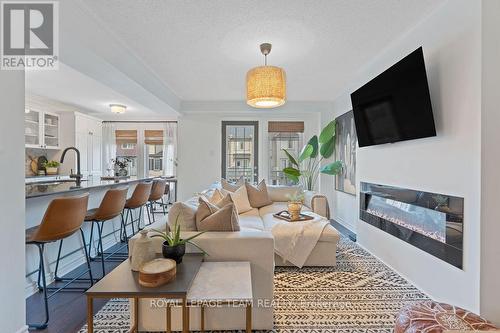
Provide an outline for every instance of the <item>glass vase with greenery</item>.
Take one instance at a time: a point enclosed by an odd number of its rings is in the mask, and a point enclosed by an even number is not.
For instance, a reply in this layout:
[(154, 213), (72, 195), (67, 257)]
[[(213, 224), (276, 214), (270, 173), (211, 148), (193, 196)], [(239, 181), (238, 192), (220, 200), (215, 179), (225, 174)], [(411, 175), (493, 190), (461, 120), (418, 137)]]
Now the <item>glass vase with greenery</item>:
[(319, 136), (314, 135), (301, 150), (298, 156), (293, 156), (287, 149), (283, 149), (291, 165), (282, 170), (285, 175), (296, 184), (301, 184), (305, 190), (314, 190), (316, 184), (320, 173), (330, 175), (337, 175), (342, 171), (343, 163), (340, 161), (335, 161), (321, 166), (322, 161), (329, 158), (335, 153), (336, 125), (336, 121), (332, 120), (321, 132)]

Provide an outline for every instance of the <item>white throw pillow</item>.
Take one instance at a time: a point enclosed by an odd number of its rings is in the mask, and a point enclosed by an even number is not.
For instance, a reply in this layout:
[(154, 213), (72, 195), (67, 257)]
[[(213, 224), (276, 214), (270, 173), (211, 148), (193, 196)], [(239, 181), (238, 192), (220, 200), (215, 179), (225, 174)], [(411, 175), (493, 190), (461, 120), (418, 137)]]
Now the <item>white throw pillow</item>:
[(243, 185), (239, 187), (236, 191), (232, 192), (227, 190), (221, 189), (222, 193), (226, 195), (230, 195), (232, 200), (234, 203), (237, 210), (238, 214), (241, 214), (249, 211), (252, 210), (252, 206), (250, 204), (247, 192), (246, 187), (243, 183)]

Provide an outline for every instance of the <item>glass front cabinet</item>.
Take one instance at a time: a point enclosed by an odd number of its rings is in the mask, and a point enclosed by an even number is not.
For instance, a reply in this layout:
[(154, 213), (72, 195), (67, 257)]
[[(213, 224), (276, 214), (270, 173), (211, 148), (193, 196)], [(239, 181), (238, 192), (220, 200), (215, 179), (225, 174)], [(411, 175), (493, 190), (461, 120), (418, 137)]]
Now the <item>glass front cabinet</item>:
[(59, 137), (59, 127), (60, 122), (59, 115), (55, 114), (56, 113), (43, 112), (30, 109), (25, 109), (25, 147), (30, 148), (59, 149), (60, 142)]

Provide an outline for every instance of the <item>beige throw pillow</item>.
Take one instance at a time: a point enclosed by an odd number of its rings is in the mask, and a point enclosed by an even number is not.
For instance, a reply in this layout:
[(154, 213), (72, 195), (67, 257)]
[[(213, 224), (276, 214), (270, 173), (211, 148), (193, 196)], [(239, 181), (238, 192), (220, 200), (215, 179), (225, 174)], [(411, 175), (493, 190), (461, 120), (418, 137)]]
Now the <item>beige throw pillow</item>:
[(168, 226), (173, 227), (175, 223), (178, 215), (178, 223), (180, 226), (181, 231), (195, 231), (197, 230), (195, 217), (197, 209), (197, 207), (193, 205), (189, 205), (183, 202), (175, 202), (169, 210), (168, 215)]
[(241, 176), (236, 183), (231, 183), (229, 182), (225, 179), (221, 179), (221, 185), (222, 189), (232, 192), (234, 192), (239, 188), (245, 184), (245, 181), (243, 176)]
[(287, 186), (275, 185), (271, 185), (267, 187), (268, 191), (269, 199), (274, 202), (285, 202), (289, 201), (289, 196), (295, 194), (299, 191), (303, 191), (301, 186)]
[(245, 185), (250, 205), (254, 208), (260, 208), (269, 205), (273, 203), (269, 197), (265, 180), (263, 180), (255, 187), (246, 181)]
[(221, 192), (225, 195), (230, 195), (233, 202), (237, 210), (237, 213), (240, 214), (250, 211), (252, 208), (249, 201), (246, 186), (243, 185), (235, 191), (233, 192), (226, 190), (221, 190)]
[[(240, 231), (238, 216), (235, 207), (233, 203), (229, 203), (221, 207), (214, 205), (200, 197), (198, 210), (196, 213), (196, 223), (198, 231), (220, 231), (218, 232), (236, 231)], [(227, 200), (225, 197), (223, 200)]]
[(222, 194), (222, 193), (219, 189), (215, 189), (210, 198), (208, 198), (208, 201), (213, 204), (215, 204), (224, 198), (224, 194)]

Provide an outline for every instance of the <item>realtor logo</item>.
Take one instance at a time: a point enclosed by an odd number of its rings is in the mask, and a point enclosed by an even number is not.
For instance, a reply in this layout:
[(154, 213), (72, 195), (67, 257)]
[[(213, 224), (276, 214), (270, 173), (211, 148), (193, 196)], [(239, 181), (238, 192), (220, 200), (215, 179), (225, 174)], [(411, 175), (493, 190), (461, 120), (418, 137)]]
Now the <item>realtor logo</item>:
[(6, 70), (39, 69), (58, 69), (58, 2), (54, 1), (28, 2), (12, 1), (1, 1), (1, 64), (0, 68)]

